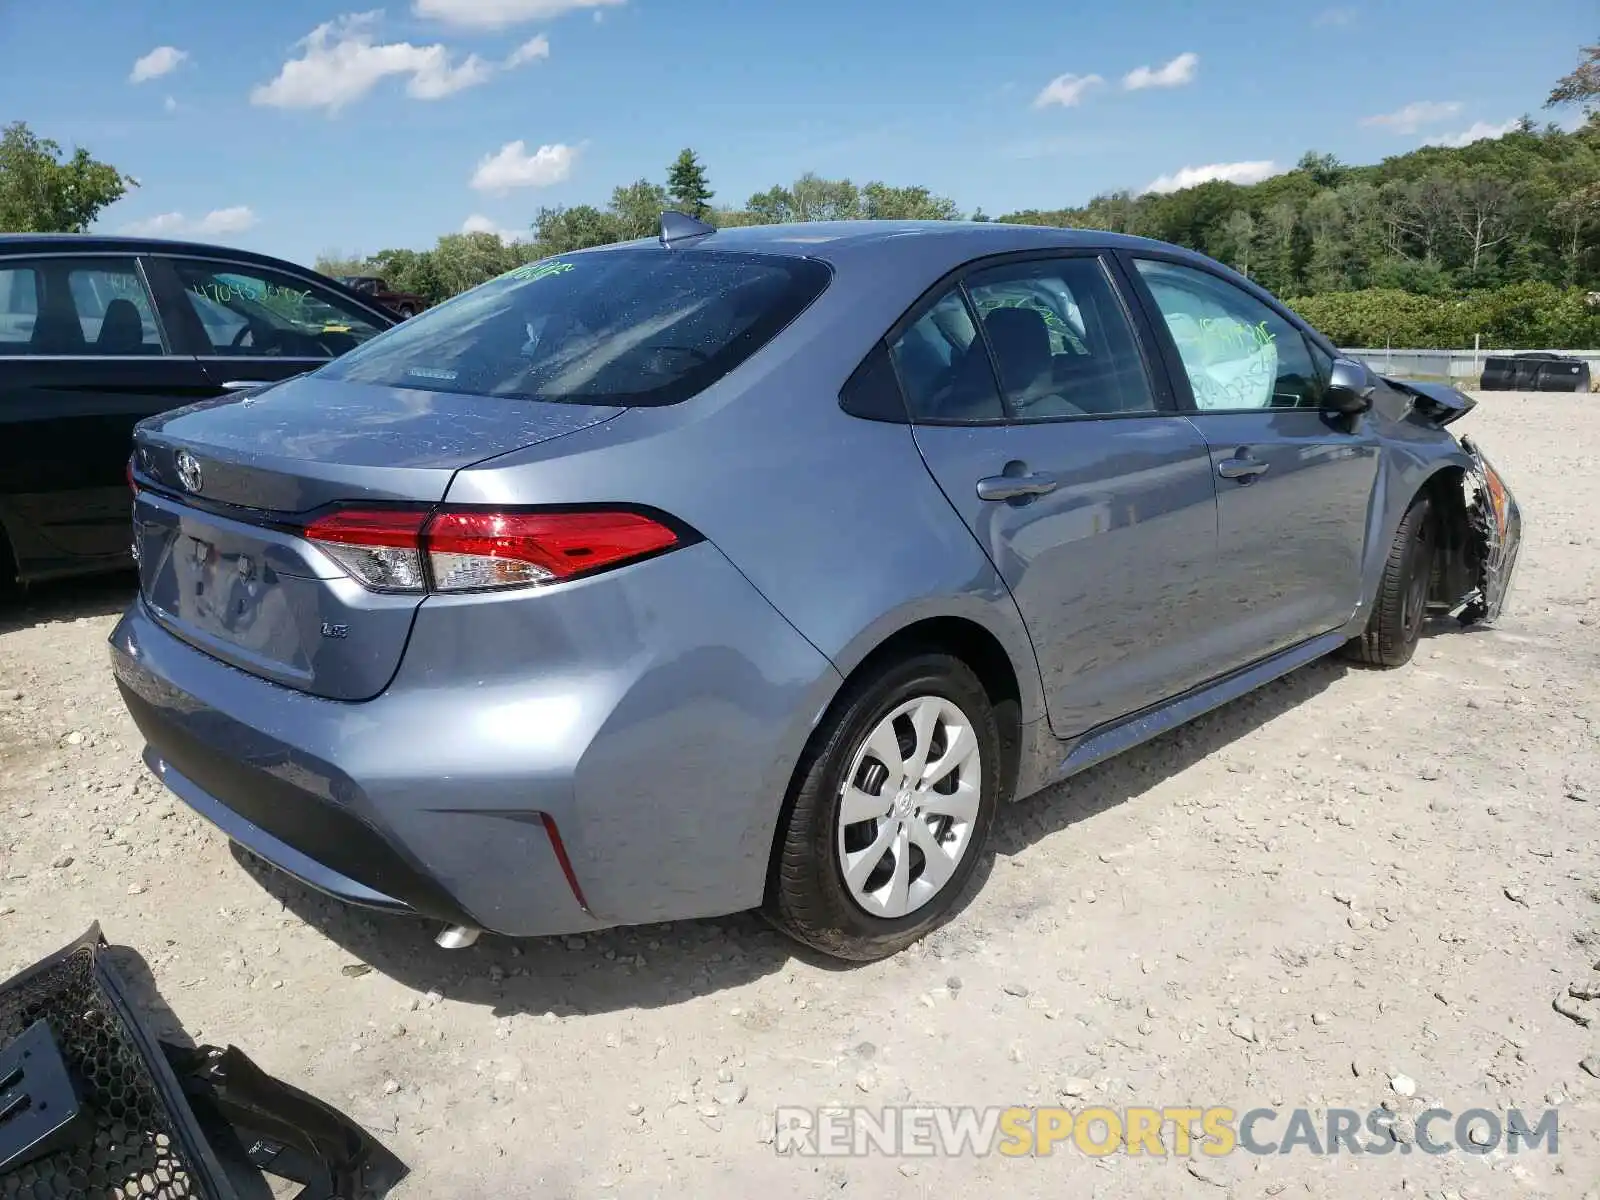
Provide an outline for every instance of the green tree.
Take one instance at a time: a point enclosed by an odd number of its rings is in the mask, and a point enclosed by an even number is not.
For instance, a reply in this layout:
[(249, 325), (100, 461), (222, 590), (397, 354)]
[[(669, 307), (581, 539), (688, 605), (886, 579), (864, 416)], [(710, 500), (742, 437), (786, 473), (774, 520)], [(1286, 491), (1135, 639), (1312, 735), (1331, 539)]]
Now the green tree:
[(669, 169), (667, 190), (675, 206), (681, 211), (698, 219), (704, 219), (710, 208), (710, 201), (714, 195), (709, 185), (706, 171), (695, 152), (689, 148), (684, 148)]
[(1582, 58), (1576, 68), (1557, 82), (1545, 103), (1545, 107), (1559, 107), (1574, 104), (1580, 105), (1585, 113), (1592, 116), (1600, 111), (1600, 43), (1580, 48)]
[(63, 160), (61, 148), (54, 140), (38, 138), (23, 122), (8, 125), (0, 136), (0, 231), (23, 232), (85, 232), (96, 216), (138, 182), (110, 165), (94, 160), (86, 150), (78, 147), (70, 158)]
[(640, 179), (631, 184), (615, 187), (608, 207), (616, 230), (615, 241), (652, 236), (659, 232), (661, 214), (671, 206), (665, 189), (645, 179)]
[(619, 241), (622, 237), (615, 217), (590, 205), (579, 205), (571, 207), (541, 207), (535, 221), (536, 245), (540, 254), (546, 256)]
[(328, 248), (319, 253), (315, 259), (314, 270), (328, 277), (362, 275), (371, 273), (369, 261), (362, 256), (335, 248)]
[(1347, 172), (1345, 165), (1333, 154), (1307, 151), (1298, 162), (1296, 169), (1306, 173), (1320, 187), (1334, 187), (1343, 179)]
[(1242, 274), (1249, 276), (1251, 272), (1251, 260), (1257, 234), (1257, 223), (1247, 208), (1238, 208), (1231, 213), (1223, 225), (1223, 259)]
[(929, 189), (919, 186), (895, 187), (876, 181), (867, 183), (861, 192), (861, 215), (868, 219), (921, 220), (956, 220), (959, 216), (959, 211), (954, 201), (931, 193)]

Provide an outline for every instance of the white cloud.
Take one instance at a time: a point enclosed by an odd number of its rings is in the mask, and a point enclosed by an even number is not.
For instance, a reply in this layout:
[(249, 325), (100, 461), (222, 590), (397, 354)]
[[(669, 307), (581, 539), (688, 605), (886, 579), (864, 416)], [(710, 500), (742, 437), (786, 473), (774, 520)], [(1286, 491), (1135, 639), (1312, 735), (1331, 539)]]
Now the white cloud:
[(187, 52), (171, 46), (164, 45), (158, 47), (136, 60), (129, 78), (130, 82), (137, 84), (163, 76), (174, 70), (189, 57)]
[(1140, 65), (1123, 78), (1123, 87), (1128, 90), (1184, 86), (1194, 80), (1200, 57), (1194, 52), (1184, 52), (1157, 69)]
[(1481, 121), (1476, 122), (1466, 130), (1454, 134), (1433, 136), (1425, 140), (1423, 144), (1459, 148), (1479, 140), (1499, 138), (1515, 130), (1519, 124), (1518, 119), (1513, 119), (1497, 124)]
[(1244, 185), (1255, 183), (1282, 172), (1282, 168), (1269, 159), (1228, 163), (1218, 163), (1199, 166), (1186, 166), (1171, 174), (1160, 176), (1143, 188), (1144, 192), (1167, 193), (1213, 181), (1221, 181)]
[(122, 226), (124, 233), (141, 236), (216, 236), (244, 232), (258, 224), (258, 218), (251, 208), (242, 205), (212, 211), (197, 219), (191, 219), (180, 212), (169, 212)]
[(431, 18), (460, 26), (481, 29), (499, 29), (533, 21), (548, 20), (572, 11), (594, 9), (598, 18), (601, 6), (620, 5), (625, 0), (415, 0), (413, 11), (417, 16)]
[(1362, 119), (1360, 125), (1387, 128), (1398, 134), (1416, 133), (1420, 127), (1455, 115), (1463, 106), (1458, 102), (1416, 101), (1390, 113), (1371, 116)]
[(1347, 27), (1354, 23), (1359, 13), (1354, 7), (1331, 7), (1321, 11), (1314, 19), (1313, 23), (1315, 27), (1323, 28), (1334, 27)]
[(297, 45), (302, 55), (286, 62), (273, 80), (251, 90), (252, 104), (284, 108), (324, 108), (330, 115), (370, 92), (383, 78), (409, 75), (406, 92), (415, 99), (434, 100), (489, 80), (496, 68), (473, 53), (457, 64), (444, 44), (416, 46), (406, 42), (375, 43), (372, 29), (380, 15), (378, 11), (343, 16), (317, 27)]
[(532, 61), (548, 59), (550, 55), (550, 44), (547, 36), (539, 35), (520, 45), (505, 61), (505, 69), (511, 69)]
[(513, 230), (501, 228), (491, 218), (478, 214), (472, 214), (464, 221), (461, 229), (461, 233), (489, 233), (495, 235), (505, 242), (510, 243), (530, 240), (530, 233), (526, 230)]
[(471, 180), (473, 189), (489, 192), (503, 192), (513, 188), (549, 186), (569, 178), (578, 150), (564, 144), (542, 145), (530, 155), (523, 140), (506, 143), (497, 153), (484, 156), (480, 161)]
[(1080, 76), (1068, 73), (1058, 76), (1043, 88), (1032, 103), (1035, 108), (1044, 108), (1054, 105), (1069, 107), (1079, 104), (1088, 90), (1103, 83), (1103, 78), (1095, 74)]

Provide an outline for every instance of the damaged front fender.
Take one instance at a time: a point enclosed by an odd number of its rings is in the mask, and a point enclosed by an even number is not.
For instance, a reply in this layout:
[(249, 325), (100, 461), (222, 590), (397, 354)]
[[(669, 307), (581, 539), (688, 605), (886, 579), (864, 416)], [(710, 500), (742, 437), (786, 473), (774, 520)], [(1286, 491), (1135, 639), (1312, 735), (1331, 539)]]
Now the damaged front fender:
[(1462, 552), (1470, 589), (1461, 599), (1460, 621), (1465, 624), (1498, 620), (1507, 600), (1521, 544), (1522, 520), (1519, 506), (1501, 476), (1469, 436), (1463, 436), (1458, 440), (1471, 461), (1463, 480), (1466, 493), (1466, 528)]

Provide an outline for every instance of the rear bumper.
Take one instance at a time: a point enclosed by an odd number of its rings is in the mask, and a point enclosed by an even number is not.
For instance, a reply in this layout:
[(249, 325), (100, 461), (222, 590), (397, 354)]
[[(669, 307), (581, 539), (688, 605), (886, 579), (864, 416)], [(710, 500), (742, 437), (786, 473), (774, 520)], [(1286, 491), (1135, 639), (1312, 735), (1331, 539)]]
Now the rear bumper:
[(711, 545), (704, 543), (619, 571), (543, 592), (426, 600), (421, 606), (400, 669), (386, 693), (360, 704), (317, 698), (247, 674), (175, 638), (136, 600), (110, 637), (113, 669), (124, 700), (147, 742), (146, 761), (174, 793), (258, 857), (339, 900), (523, 936), (722, 914), (761, 903), (773, 831), (789, 776), (815, 720), (839, 683), (837, 674)]

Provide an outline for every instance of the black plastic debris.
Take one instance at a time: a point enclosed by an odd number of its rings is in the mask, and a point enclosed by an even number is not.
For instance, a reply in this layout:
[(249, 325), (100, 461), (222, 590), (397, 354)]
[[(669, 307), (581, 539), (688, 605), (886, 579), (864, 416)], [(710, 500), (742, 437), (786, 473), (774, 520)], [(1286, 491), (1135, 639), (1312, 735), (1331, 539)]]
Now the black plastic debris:
[(0, 985), (0, 1200), (137, 1197), (141, 1200), (254, 1200), (275, 1195), (262, 1172), (301, 1185), (295, 1200), (381, 1200), (408, 1173), (405, 1165), (345, 1115), (263, 1072), (235, 1047), (184, 1047), (158, 1041), (142, 1023), (105, 951), (106, 945), (97, 925), (76, 942)]
[(57, 1152), (79, 1147), (88, 1129), (71, 1076), (47, 1021), (36, 1021), (0, 1050), (0, 1175)]

